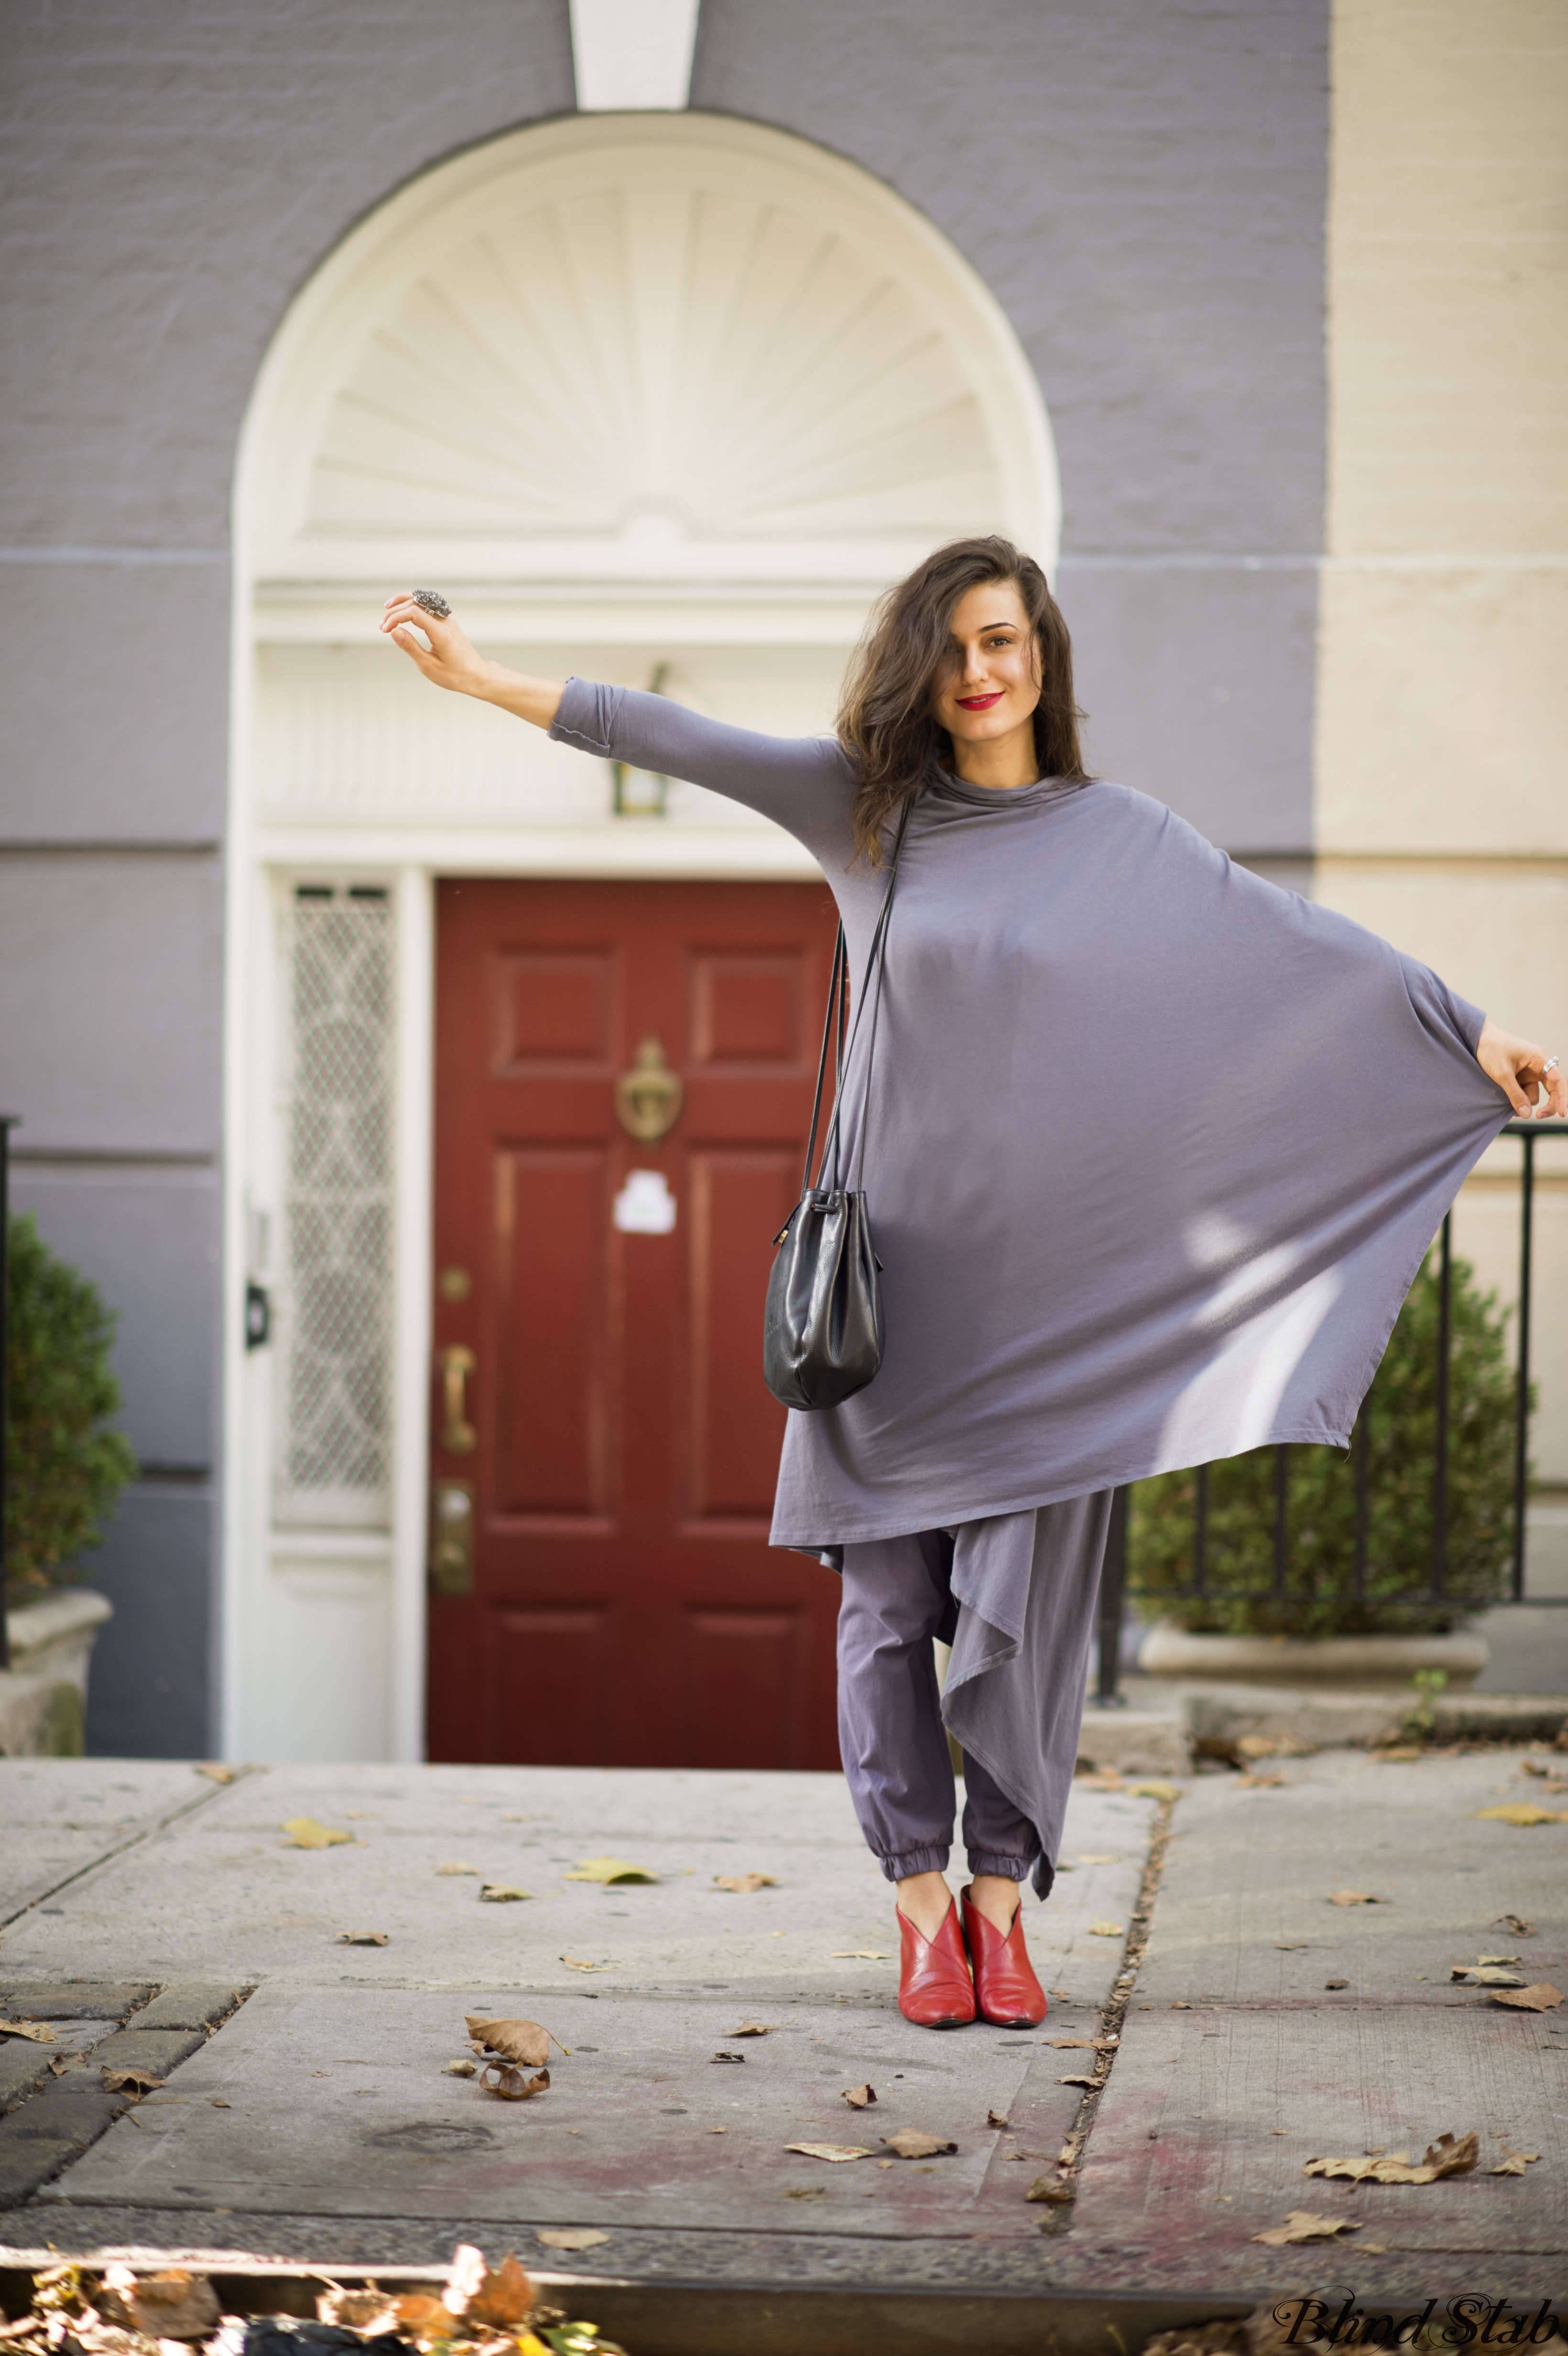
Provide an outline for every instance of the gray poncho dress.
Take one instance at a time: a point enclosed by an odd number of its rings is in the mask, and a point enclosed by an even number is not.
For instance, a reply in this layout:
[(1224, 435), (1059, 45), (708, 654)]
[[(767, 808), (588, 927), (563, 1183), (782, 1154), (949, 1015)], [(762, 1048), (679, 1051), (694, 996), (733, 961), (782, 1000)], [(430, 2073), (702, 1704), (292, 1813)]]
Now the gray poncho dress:
[[(891, 920), (864, 1179), (883, 1278), (886, 1356), (875, 1382), (833, 1411), (789, 1414), (777, 1490), (773, 1542), (826, 1553), (862, 1541), (988, 1522), (1278, 1440), (1344, 1445), (1408, 1288), (1462, 1179), (1509, 1116), (1506, 1098), (1474, 1060), (1484, 1017), (1422, 965), (1347, 919), (1239, 869), (1162, 804), (1116, 784), (980, 787), (935, 768), (913, 809)], [(765, 813), (812, 851), (838, 903), (858, 980), (887, 881), (853, 852), (854, 769), (835, 739), (776, 739), (704, 720), (667, 699), (571, 680), (551, 734), (592, 754), (690, 780)], [(1058, 1806), (1017, 1787), (1021, 1662), (1032, 1547), (993, 1547), (966, 1580), (955, 1652), (981, 1664), (965, 1704), (949, 1680), (946, 1719), (1040, 1826)], [(845, 1147), (855, 1150), (863, 1034), (847, 1078)]]

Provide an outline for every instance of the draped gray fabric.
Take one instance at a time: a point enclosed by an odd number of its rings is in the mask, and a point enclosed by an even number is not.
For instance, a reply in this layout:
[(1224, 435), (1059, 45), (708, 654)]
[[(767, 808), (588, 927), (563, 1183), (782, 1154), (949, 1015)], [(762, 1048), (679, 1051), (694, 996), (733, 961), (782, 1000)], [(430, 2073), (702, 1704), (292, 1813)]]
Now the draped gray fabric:
[[(1110, 783), (990, 790), (934, 769), (912, 815), (891, 916), (864, 1172), (873, 1234), (883, 1269), (886, 1356), (875, 1382), (833, 1411), (789, 1414), (775, 1504), (773, 1541), (840, 1560), (845, 1545), (945, 1531), (953, 1535), (954, 1649), (943, 1708), (945, 1723), (1038, 1829), (1037, 1889), (1049, 1887), (1075, 1749), (1093, 1590), (1115, 1485), (1280, 1440), (1344, 1444), (1409, 1285), (1463, 1177), (1509, 1115), (1506, 1099), (1474, 1060), (1484, 1017), (1424, 967), (1352, 923), (1239, 869), (1161, 804)], [(817, 857), (844, 916), (854, 976), (862, 974), (886, 877), (853, 856), (854, 772), (834, 739), (779, 740), (709, 722), (665, 699), (572, 680), (551, 734), (589, 752), (692, 781), (765, 813)], [(858, 1144), (863, 1035), (846, 1080), (845, 1153)]]
[[(965, 1756), (965, 1837), (970, 1870), (1023, 1879), (1032, 1862), (1035, 1889), (1043, 1898), (1051, 1888), (1075, 1763), (1110, 1500), (1104, 1493), (919, 1536), (848, 1544), (844, 1549), (844, 1594), (838, 1625), (840, 1755), (856, 1814), (889, 1879), (946, 1867), (955, 1797), (946, 1734), (954, 1734)], [(936, 1635), (952, 1646), (945, 1687), (939, 1703), (931, 1640)]]
[[(1463, 1177), (1509, 1115), (1506, 1098), (1474, 1060), (1484, 1017), (1420, 964), (1351, 922), (1238, 868), (1160, 803), (1112, 783), (986, 789), (933, 769), (911, 823), (891, 923), (865, 1168), (872, 1230), (883, 1267), (886, 1358), (873, 1384), (832, 1411), (789, 1414), (775, 1505), (773, 1543), (815, 1549), (1002, 1516), (1276, 1441), (1344, 1444), (1409, 1285)], [(775, 739), (707, 720), (664, 698), (571, 680), (551, 734), (587, 751), (689, 780), (766, 813), (817, 857), (845, 918), (854, 975), (862, 971), (886, 877), (853, 857), (853, 771), (835, 739)], [(863, 1033), (847, 1079), (846, 1149), (856, 1146)], [(997, 1627), (1018, 1618), (1000, 1595), (965, 1599)]]

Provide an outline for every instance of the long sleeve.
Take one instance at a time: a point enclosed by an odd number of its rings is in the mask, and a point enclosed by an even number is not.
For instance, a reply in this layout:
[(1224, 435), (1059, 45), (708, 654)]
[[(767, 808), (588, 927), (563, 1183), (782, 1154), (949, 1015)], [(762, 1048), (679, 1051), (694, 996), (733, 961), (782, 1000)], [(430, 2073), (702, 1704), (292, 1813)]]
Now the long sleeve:
[(798, 839), (827, 867), (843, 864), (853, 853), (850, 814), (855, 790), (855, 777), (841, 746), (833, 738), (783, 738), (741, 729), (704, 717), (665, 697), (572, 678), (569, 680), (549, 735), (595, 755), (688, 780), (755, 809)]

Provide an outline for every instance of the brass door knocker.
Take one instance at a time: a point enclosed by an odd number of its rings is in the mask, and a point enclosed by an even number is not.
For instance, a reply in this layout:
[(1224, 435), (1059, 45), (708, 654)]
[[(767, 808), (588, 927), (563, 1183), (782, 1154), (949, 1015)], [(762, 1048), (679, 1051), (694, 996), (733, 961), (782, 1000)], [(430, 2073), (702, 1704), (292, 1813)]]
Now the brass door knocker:
[(651, 1034), (637, 1048), (634, 1066), (616, 1079), (614, 1089), (615, 1110), (622, 1127), (639, 1142), (651, 1143), (665, 1136), (678, 1119), (684, 1097), (683, 1082), (666, 1065), (662, 1043)]

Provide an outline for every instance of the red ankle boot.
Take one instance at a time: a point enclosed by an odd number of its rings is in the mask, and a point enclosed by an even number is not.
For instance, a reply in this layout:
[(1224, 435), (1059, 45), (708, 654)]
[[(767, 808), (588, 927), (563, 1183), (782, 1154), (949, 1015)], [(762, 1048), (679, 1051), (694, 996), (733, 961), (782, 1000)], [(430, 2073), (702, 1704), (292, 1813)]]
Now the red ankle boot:
[(901, 1936), (901, 1968), (898, 2007), (905, 2018), (916, 2025), (936, 2029), (971, 2023), (976, 2019), (976, 1998), (955, 1909), (951, 1900), (947, 1913), (934, 1938), (929, 1940), (898, 1910)]
[(1012, 2029), (1033, 2028), (1045, 2019), (1048, 2010), (1046, 1997), (1027, 1957), (1020, 1901), (1006, 1936), (970, 1904), (967, 1886), (961, 1894), (964, 1941), (973, 1967), (975, 1995), (979, 2015), (988, 2024)]

